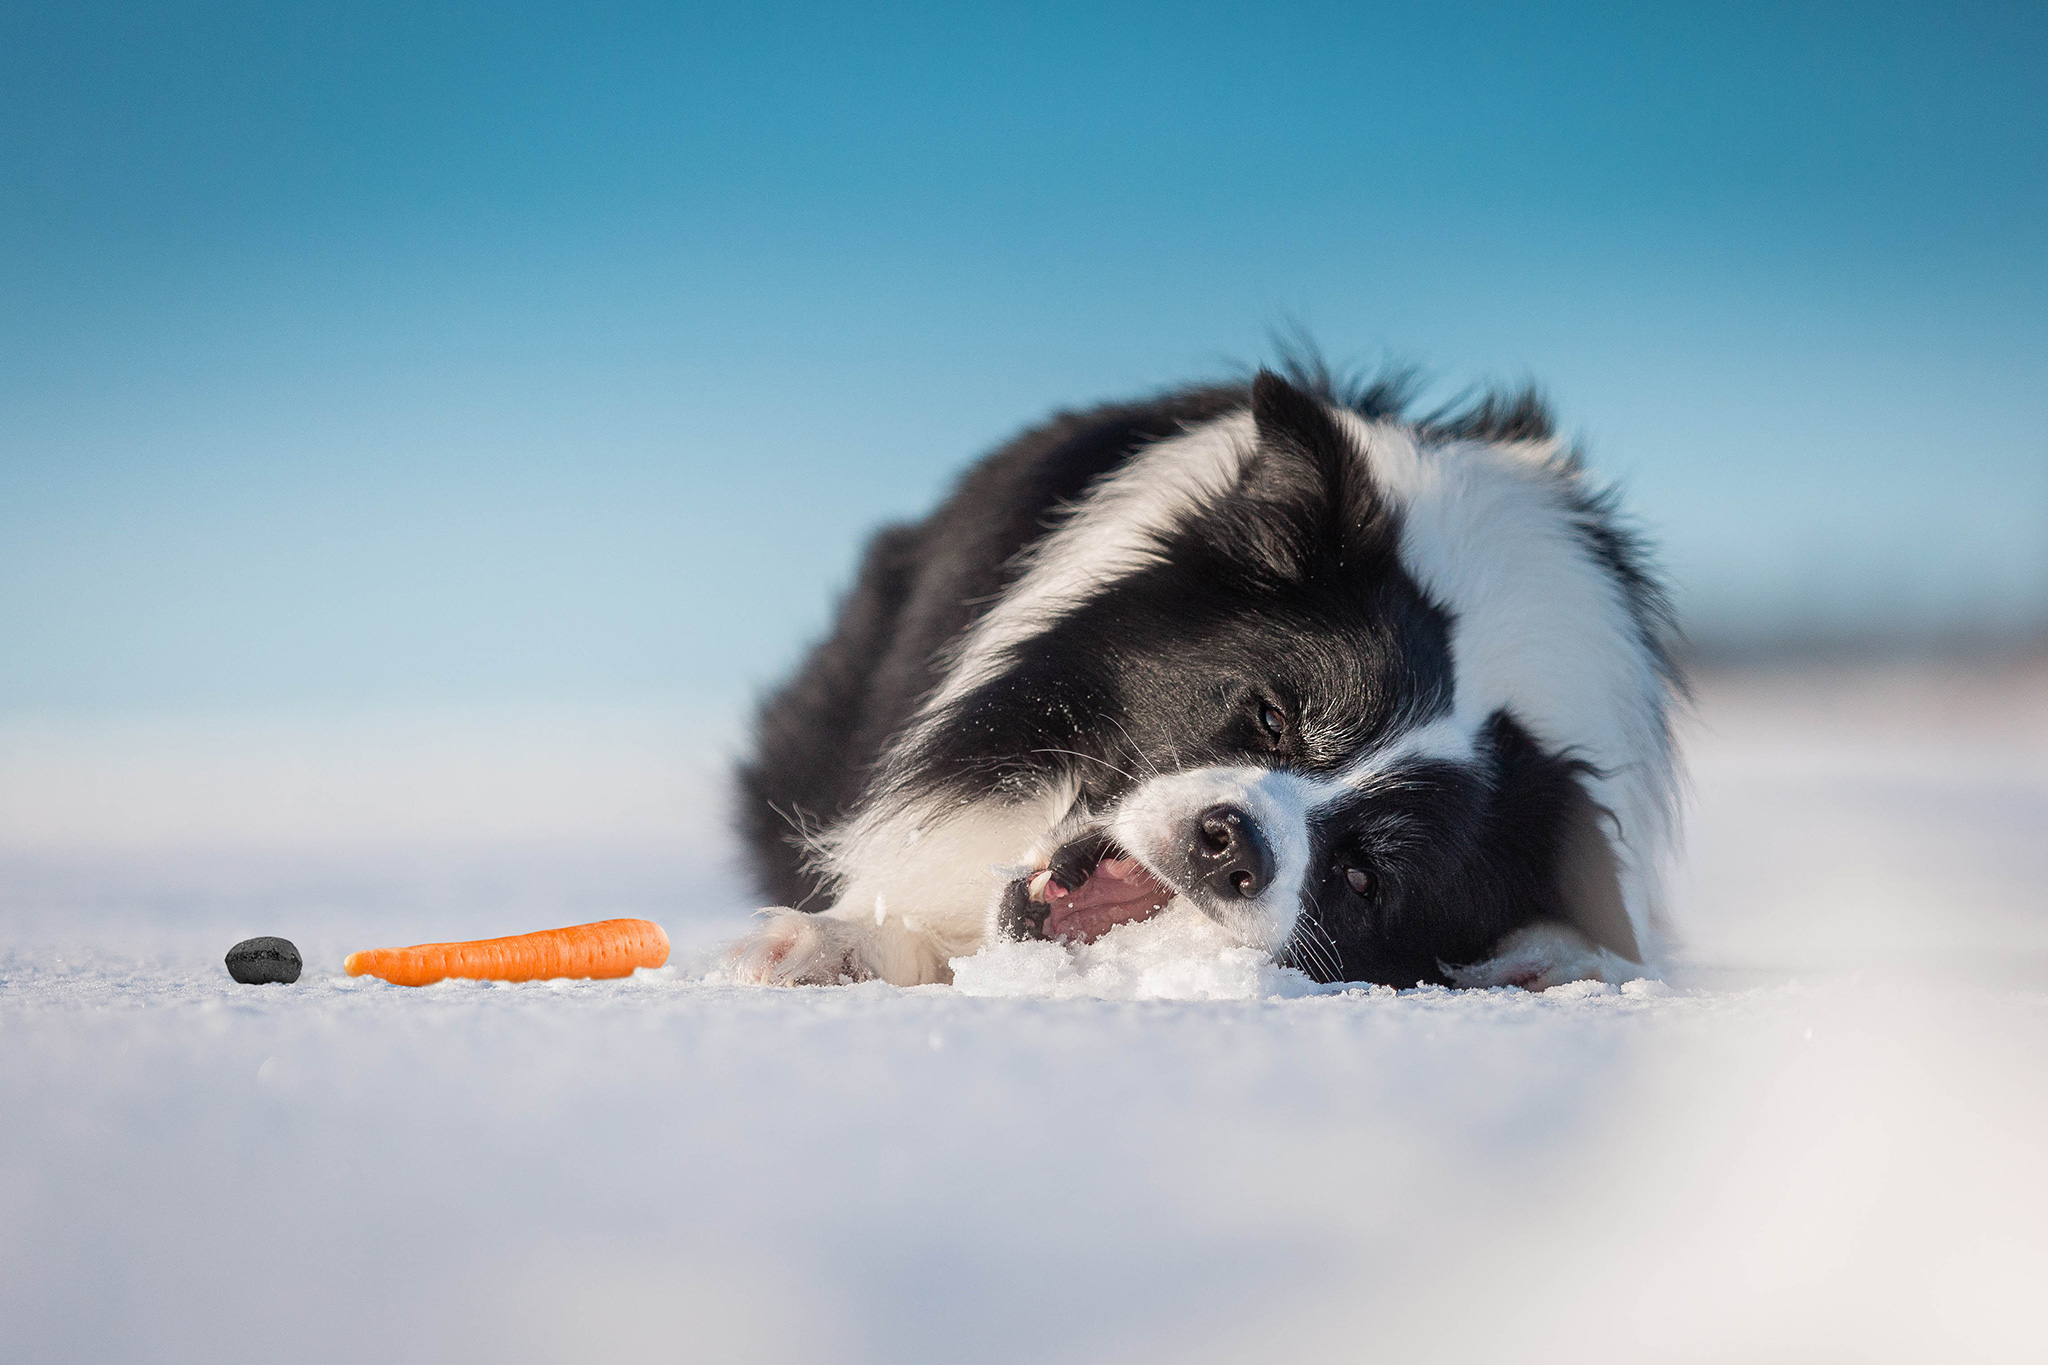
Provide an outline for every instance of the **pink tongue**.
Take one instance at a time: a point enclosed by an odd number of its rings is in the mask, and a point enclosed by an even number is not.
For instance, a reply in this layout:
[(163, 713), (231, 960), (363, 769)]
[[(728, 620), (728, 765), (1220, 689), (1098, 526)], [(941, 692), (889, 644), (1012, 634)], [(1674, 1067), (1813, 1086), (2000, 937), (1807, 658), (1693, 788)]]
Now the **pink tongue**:
[(1071, 891), (1055, 886), (1048, 888), (1049, 911), (1044, 932), (1050, 938), (1068, 938), (1090, 943), (1119, 924), (1149, 917), (1165, 906), (1172, 893), (1131, 857), (1103, 860), (1080, 888)]

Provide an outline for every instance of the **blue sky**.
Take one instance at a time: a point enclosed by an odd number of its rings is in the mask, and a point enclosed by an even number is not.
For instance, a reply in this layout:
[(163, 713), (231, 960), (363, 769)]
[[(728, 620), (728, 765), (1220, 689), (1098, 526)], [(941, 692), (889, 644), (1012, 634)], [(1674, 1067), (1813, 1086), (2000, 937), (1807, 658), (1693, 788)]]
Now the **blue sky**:
[(1700, 630), (2034, 622), (2048, 610), (2048, 11), (2034, 5), (1775, 7), (1028, 7), (947, 15), (873, 8), (68, 6), (0, 12), (0, 714), (688, 697), (723, 708), (774, 677), (821, 626), (867, 528), (926, 508), (965, 461), (1053, 407), (1118, 396), (1259, 359), (1275, 326), (1304, 324), (1339, 361), (1418, 361), (1451, 393), (1468, 381), (1538, 379), (1667, 550), (1683, 605)]

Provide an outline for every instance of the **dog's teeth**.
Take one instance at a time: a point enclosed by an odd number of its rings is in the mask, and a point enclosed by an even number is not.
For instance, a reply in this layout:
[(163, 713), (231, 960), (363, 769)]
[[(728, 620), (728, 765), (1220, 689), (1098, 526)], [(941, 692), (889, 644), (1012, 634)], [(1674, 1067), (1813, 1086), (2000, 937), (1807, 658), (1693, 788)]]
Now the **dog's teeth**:
[(1051, 873), (1048, 869), (1039, 871), (1031, 877), (1027, 887), (1029, 898), (1034, 901), (1043, 901), (1047, 899), (1051, 880)]

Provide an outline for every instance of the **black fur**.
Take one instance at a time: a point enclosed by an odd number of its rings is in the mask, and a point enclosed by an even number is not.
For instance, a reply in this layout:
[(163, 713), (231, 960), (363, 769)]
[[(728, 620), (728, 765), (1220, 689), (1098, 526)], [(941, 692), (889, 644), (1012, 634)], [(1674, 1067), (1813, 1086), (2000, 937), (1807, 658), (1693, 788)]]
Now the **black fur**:
[[(1497, 713), (1490, 723), (1480, 766), (1419, 761), (1405, 766), (1348, 800), (1325, 810), (1311, 833), (1315, 851), (1293, 954), (1296, 964), (1320, 979), (1366, 980), (1396, 984), (1447, 980), (1446, 968), (1485, 958), (1504, 935), (1538, 919), (1576, 922), (1575, 910), (1561, 899), (1565, 870), (1560, 859), (1573, 821), (1586, 806), (1579, 781), (1584, 765), (1545, 753), (1511, 716)], [(1362, 896), (1349, 888), (1345, 871), (1355, 865), (1369, 870), (1373, 883)], [(1610, 945), (1634, 957), (1633, 938)]]

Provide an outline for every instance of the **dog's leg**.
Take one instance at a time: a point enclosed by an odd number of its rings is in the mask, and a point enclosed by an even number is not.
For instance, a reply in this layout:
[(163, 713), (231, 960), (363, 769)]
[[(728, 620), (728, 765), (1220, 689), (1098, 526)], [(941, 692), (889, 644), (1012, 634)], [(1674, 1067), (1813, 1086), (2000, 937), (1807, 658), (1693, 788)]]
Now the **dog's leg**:
[(725, 962), (735, 978), (749, 985), (831, 985), (881, 976), (876, 954), (856, 927), (823, 915), (775, 907), (762, 912), (763, 927), (731, 946)]
[[(990, 801), (971, 808), (950, 808), (942, 818), (912, 811), (891, 819), (855, 824), (851, 835), (838, 840), (833, 862), (839, 894), (833, 907), (815, 914), (772, 909), (761, 929), (735, 946), (726, 961), (737, 979), (760, 984), (824, 984), (877, 979), (901, 986), (951, 982), (950, 960), (977, 952), (991, 932), (990, 900), (1002, 890), (1003, 870), (1015, 867), (1017, 853), (1076, 804), (1074, 791), (1064, 786), (1050, 789), (1034, 801)], [(1044, 856), (1034, 845), (1031, 854), (1044, 867)]]
[(876, 979), (903, 986), (951, 981), (950, 959), (974, 952), (980, 947), (985, 911), (977, 905), (969, 916), (892, 914), (881, 896), (866, 896), (857, 902), (847, 898), (828, 910), (814, 914), (779, 908), (764, 912), (764, 926), (731, 948), (726, 961), (736, 980), (761, 985), (830, 985)]
[(1455, 985), (1466, 988), (1516, 985), (1535, 992), (1578, 980), (1594, 980), (1617, 984), (1652, 974), (1649, 968), (1596, 945), (1577, 929), (1560, 923), (1537, 923), (1511, 933), (1496, 946), (1494, 956), (1482, 962), (1448, 968), (1447, 973)]

